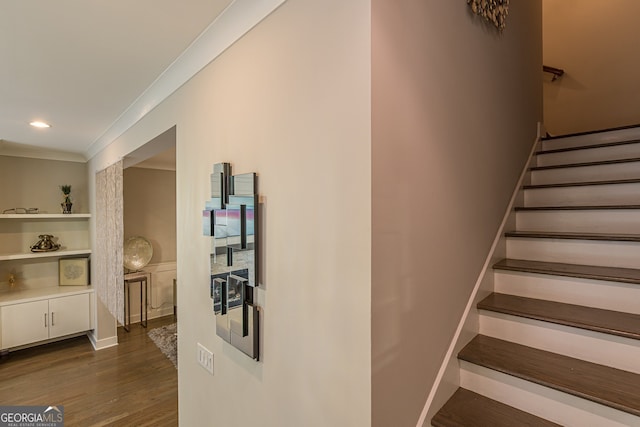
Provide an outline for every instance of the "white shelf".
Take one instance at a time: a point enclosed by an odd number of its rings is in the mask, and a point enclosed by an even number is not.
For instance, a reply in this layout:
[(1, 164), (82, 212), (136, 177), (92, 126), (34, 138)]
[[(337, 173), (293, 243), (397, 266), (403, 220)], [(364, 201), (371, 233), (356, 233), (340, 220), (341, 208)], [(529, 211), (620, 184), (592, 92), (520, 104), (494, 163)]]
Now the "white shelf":
[(0, 214), (0, 219), (19, 219), (23, 220), (36, 219), (86, 219), (91, 218), (91, 214), (87, 213), (69, 214), (48, 214), (45, 213), (41, 214)]
[(59, 257), (81, 255), (87, 255), (91, 254), (91, 249), (80, 249), (76, 250), (61, 250), (48, 252), (26, 253), (6, 254), (4, 255), (0, 254), (0, 261), (17, 260), (31, 259), (44, 258)]

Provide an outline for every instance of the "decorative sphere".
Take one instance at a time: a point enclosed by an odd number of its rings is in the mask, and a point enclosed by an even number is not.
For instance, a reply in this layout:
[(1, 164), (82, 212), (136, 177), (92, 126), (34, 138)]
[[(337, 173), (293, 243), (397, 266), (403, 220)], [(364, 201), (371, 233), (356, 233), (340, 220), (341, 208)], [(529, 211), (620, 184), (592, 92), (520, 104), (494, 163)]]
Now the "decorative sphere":
[(138, 236), (128, 238), (124, 243), (123, 254), (123, 261), (124, 267), (130, 270), (139, 270), (146, 266), (152, 258), (153, 252), (153, 248), (150, 242), (143, 237)]

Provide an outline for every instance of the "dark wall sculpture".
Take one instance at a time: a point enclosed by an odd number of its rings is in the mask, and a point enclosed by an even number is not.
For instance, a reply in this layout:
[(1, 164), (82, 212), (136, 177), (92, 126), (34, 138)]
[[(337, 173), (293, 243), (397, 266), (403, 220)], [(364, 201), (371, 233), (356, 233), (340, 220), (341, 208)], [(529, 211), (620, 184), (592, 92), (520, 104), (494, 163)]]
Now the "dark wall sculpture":
[(218, 336), (254, 359), (259, 360), (259, 308), (256, 304), (257, 268), (258, 234), (258, 202), (256, 173), (250, 173), (232, 176), (229, 163), (214, 164), (211, 176), (211, 198), (206, 202), (203, 214), (203, 234), (211, 237), (211, 261), (210, 294), (216, 319), (216, 332)]

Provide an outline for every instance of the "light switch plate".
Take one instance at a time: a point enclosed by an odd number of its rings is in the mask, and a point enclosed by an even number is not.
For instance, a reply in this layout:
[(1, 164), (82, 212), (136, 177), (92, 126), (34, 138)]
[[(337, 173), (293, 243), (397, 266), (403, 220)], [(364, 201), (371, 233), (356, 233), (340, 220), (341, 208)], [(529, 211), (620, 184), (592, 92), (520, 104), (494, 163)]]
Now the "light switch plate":
[(211, 374), (213, 375), (214, 371), (213, 370), (213, 353), (201, 344), (197, 342), (197, 359), (199, 364)]

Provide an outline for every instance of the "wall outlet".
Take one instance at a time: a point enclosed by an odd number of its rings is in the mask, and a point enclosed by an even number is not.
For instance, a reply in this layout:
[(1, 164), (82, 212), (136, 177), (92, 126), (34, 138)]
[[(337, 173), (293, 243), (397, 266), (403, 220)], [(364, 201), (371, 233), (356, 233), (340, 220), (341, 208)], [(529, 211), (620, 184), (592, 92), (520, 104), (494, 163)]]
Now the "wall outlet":
[(214, 371), (213, 370), (213, 353), (201, 344), (197, 342), (197, 359), (199, 364), (204, 368), (211, 374), (213, 375)]

